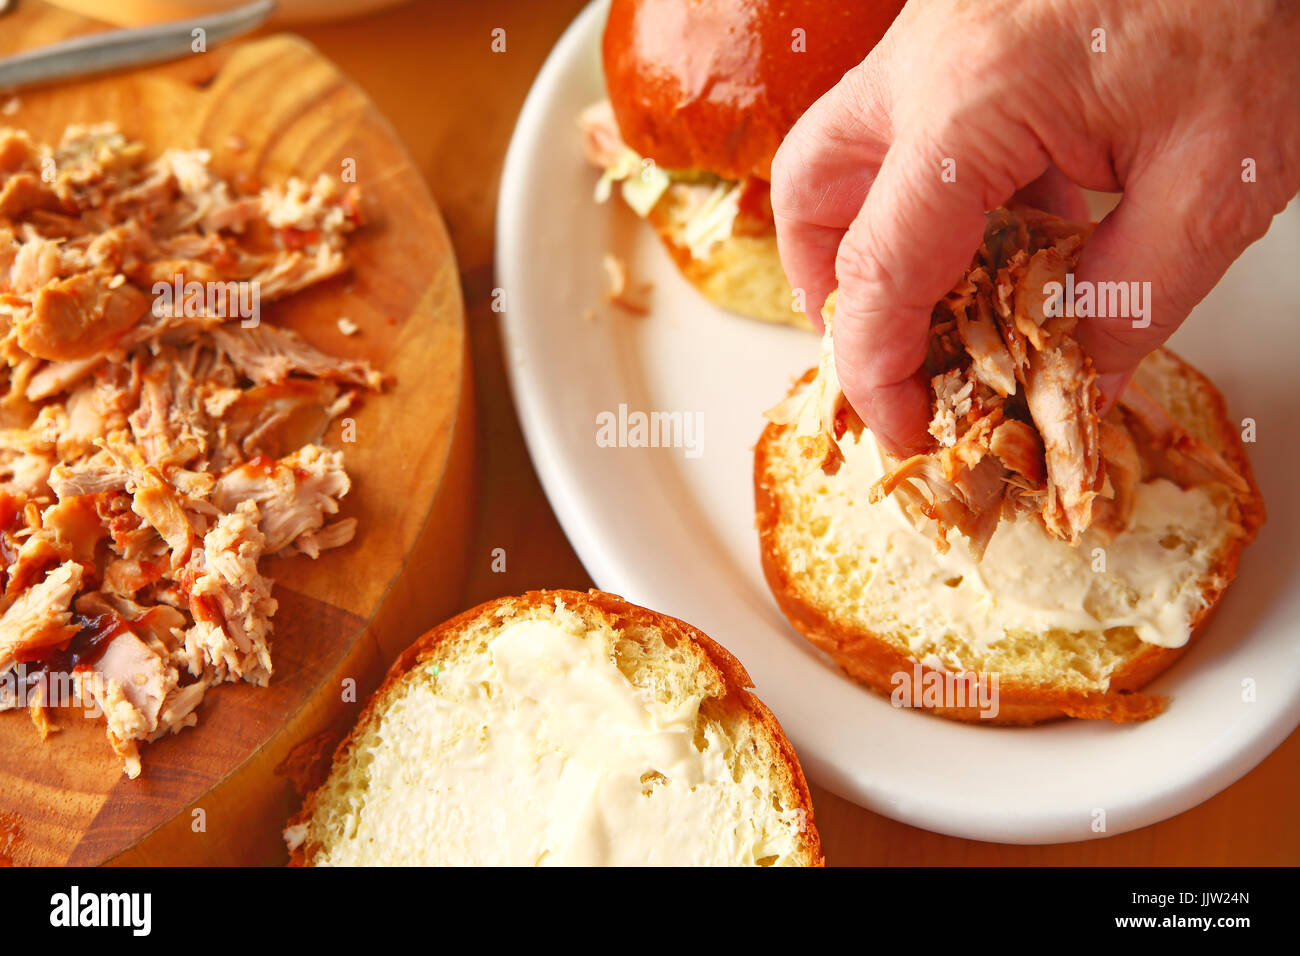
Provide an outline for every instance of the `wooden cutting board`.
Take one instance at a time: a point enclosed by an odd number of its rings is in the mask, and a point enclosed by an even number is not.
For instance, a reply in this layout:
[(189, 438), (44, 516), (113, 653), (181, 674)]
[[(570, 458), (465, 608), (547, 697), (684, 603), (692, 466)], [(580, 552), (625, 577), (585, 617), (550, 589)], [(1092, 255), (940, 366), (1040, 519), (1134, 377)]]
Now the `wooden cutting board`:
[[(472, 405), (461, 297), (451, 243), (427, 188), (387, 122), (355, 86), (303, 39), (276, 34), (157, 68), (20, 93), (16, 111), (0, 115), (0, 124), (26, 128), (41, 141), (56, 141), (67, 123), (111, 120), (155, 154), (169, 147), (208, 147), (217, 171), (228, 178), (246, 173), (265, 183), (340, 171), (345, 160), (353, 160), (367, 224), (348, 244), (352, 273), (265, 309), (266, 320), (291, 326), (331, 354), (366, 358), (393, 379), (382, 394), (366, 396), (354, 411), (356, 442), (342, 444), (337, 422), (325, 441), (342, 449), (354, 483), (341, 512), (360, 521), (355, 541), (314, 561), (304, 558), (266, 561), (280, 608), (274, 619), (274, 676), (268, 688), (229, 684), (209, 691), (195, 728), (142, 747), (143, 774), (128, 781), (106, 742), (102, 724), (59, 710), (60, 731), (42, 745), (25, 712), (0, 714), (0, 864), (277, 863), (286, 858), (277, 832), (299, 802), (290, 777), (313, 751), (312, 737), (330, 738), (351, 718), (398, 650), (457, 608), (473, 511)], [(16, 16), (0, 21), (0, 54), (51, 41), (67, 23), (65, 14)], [(347, 337), (336, 326), (339, 317), (352, 319), (361, 332)]]

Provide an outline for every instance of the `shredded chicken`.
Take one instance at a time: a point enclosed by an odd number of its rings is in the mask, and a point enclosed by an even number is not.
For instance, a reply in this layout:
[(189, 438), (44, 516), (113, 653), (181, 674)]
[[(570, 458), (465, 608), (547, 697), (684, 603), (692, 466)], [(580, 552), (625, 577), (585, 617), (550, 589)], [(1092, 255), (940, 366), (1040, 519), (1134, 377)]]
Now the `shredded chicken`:
[[(1210, 446), (1188, 433), (1135, 384), (1103, 421), (1095, 371), (1074, 336), (1077, 318), (1046, 307), (1049, 283), (1064, 283), (1094, 226), (1066, 221), (1025, 207), (995, 209), (988, 217), (984, 240), (964, 276), (932, 312), (926, 371), (930, 375), (933, 449), (899, 462), (882, 451), (888, 470), (870, 491), (872, 503), (894, 494), (918, 527), (933, 529), (937, 547), (948, 550), (948, 533), (955, 528), (967, 538), (975, 555), (981, 557), (1001, 519), (1028, 514), (1052, 535), (1075, 545), (1090, 526), (1112, 536), (1125, 529), (1133, 511), (1135, 485), (1152, 477), (1167, 477), (1183, 486), (1213, 479), (1243, 490), (1245, 481)], [(768, 412), (773, 422), (796, 425), (804, 456), (831, 474), (843, 460), (838, 444), (848, 429), (860, 436), (863, 425), (838, 388), (832, 346), (834, 295), (825, 308), (826, 327), (819, 369), (811, 384)]]
[(602, 100), (589, 106), (580, 114), (578, 124), (583, 137), (584, 152), (589, 163), (601, 169), (615, 168), (624, 158), (628, 150), (620, 134), (611, 104), (608, 100)]
[(644, 187), (633, 196), (624, 190), (623, 197), (638, 216), (647, 217), (666, 194), (672, 193), (673, 216), (684, 224), (684, 237), (696, 240), (690, 245), (699, 259), (712, 248), (709, 233), (716, 230), (724, 219), (729, 225), (729, 234), (737, 236), (771, 236), (775, 230), (768, 182), (749, 176), (738, 182), (724, 180), (705, 170), (659, 170), (650, 159), (638, 154), (624, 142), (612, 106), (608, 100), (601, 100), (584, 109), (577, 118), (585, 156), (589, 164), (603, 172), (593, 195), (597, 202), (604, 202), (612, 195), (614, 185), (638, 179)]
[(350, 487), (341, 452), (320, 445), (329, 423), (348, 408), (357, 390), (381, 389), (382, 376), (365, 362), (330, 357), (293, 332), (244, 311), (249, 304), (270, 302), (345, 271), (345, 236), (361, 222), (356, 193), (323, 176), (313, 184), (296, 179), (243, 196), (213, 172), (208, 151), (171, 149), (154, 159), (108, 124), (70, 127), (56, 147), (38, 144), (22, 131), (0, 127), (0, 502), (0, 710), (26, 708), (42, 735), (54, 729), (50, 708), (95, 705), (103, 712), (109, 742), (131, 778), (141, 772), (138, 744), (193, 725), (208, 688), (228, 680), (264, 684), (271, 678), (272, 584), (258, 568), (267, 553), (318, 555), (353, 539), (357, 522), (335, 517)]
[(651, 283), (632, 284), (629, 280), (626, 260), (608, 253), (603, 256), (602, 263), (606, 273), (608, 287), (604, 298), (606, 303), (616, 306), (633, 315), (644, 317), (650, 313), (645, 300), (652, 287)]

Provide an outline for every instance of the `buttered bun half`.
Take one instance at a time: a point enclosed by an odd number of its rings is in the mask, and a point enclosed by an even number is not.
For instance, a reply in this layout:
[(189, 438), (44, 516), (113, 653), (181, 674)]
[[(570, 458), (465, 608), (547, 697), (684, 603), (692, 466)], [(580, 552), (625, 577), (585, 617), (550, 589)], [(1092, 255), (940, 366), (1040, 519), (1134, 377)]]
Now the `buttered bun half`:
[[(947, 553), (938, 552), (929, 533), (912, 526), (892, 498), (870, 504), (871, 487), (885, 471), (869, 430), (846, 436), (844, 461), (834, 476), (807, 468), (792, 425), (769, 423), (756, 446), (754, 478), (762, 565), (768, 585), (790, 623), (853, 678), (901, 704), (980, 724), (1031, 724), (1064, 716), (1125, 722), (1155, 717), (1168, 700), (1140, 691), (1186, 652), (1236, 575), (1240, 555), (1263, 521), (1264, 509), (1238, 435), (1211, 380), (1165, 348), (1144, 360), (1135, 379), (1187, 430), (1216, 449), (1249, 480), (1245, 494), (1215, 482), (1183, 490), (1159, 480), (1140, 490), (1134, 521), (1112, 541), (1090, 531), (1077, 546), (1051, 537), (1027, 517), (1001, 523), (981, 560), (955, 535)], [(977, 694), (991, 691), (996, 674), (996, 701), (985, 707)], [(962, 689), (954, 675), (981, 683)]]
[[(896, 0), (613, 0), (601, 47), (609, 103), (584, 115), (589, 159), (606, 170), (609, 181), (632, 182), (629, 204), (651, 223), (688, 279), (709, 299), (726, 309), (756, 318), (808, 327), (806, 316), (794, 309), (793, 294), (780, 264), (768, 192), (772, 161), (779, 144), (805, 110), (873, 49), (904, 4)], [(606, 147), (593, 150), (593, 127)]]
[(328, 780), (310, 795), (284, 832), (294, 865), (727, 865), (804, 866), (824, 863), (809, 792), (795, 753), (769, 710), (747, 689), (752, 682), (737, 660), (694, 627), (604, 593), (555, 590), (493, 600), (452, 619), (421, 638), (400, 657), (336, 753)]
[(963, 278), (934, 309), (925, 368), (932, 384), (932, 448), (901, 461), (887, 456), (844, 397), (837, 380), (833, 349), (833, 295), (828, 304), (821, 360), (772, 411), (755, 450), (754, 477), (761, 560), (769, 587), (792, 625), (852, 677), (905, 706), (981, 723), (1026, 724), (1063, 716), (1129, 721), (1153, 718), (1167, 701), (1141, 690), (1186, 651), (1236, 575), (1240, 556), (1264, 520), (1264, 506), (1239, 433), (1220, 393), (1206, 376), (1165, 348), (1148, 355), (1113, 408), (1104, 411), (1091, 364), (1073, 336), (1078, 318), (1045, 298), (1072, 269), (1093, 228), (1025, 208), (990, 212), (984, 241)]

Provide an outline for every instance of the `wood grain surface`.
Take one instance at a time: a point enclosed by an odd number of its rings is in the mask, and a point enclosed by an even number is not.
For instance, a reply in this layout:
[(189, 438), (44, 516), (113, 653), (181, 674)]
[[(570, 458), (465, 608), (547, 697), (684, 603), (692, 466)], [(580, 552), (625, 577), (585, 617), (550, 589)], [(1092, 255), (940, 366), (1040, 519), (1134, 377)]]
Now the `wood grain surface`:
[[(549, 507), (531, 467), (508, 391), (496, 315), (492, 311), (494, 218), (499, 174), (514, 120), (537, 70), (559, 35), (584, 4), (579, 0), (422, 0), (373, 17), (298, 30), (368, 93), (404, 142), (444, 214), (460, 267), (478, 408), (478, 512), (461, 607), (538, 587), (587, 588), (591, 583)], [(968, 841), (919, 830), (856, 807), (814, 784), (813, 791), (818, 822), (830, 865), (1078, 865), (1295, 864), (1300, 862), (1300, 822), (1293, 810), (1300, 801), (1300, 733), (1294, 734), (1245, 778), (1202, 805), (1175, 818), (1138, 831), (1086, 843), (1033, 847), (1005, 846)], [(47, 38), (91, 27), (58, 12), (61, 28), (46, 20)], [(492, 30), (506, 30), (506, 52), (492, 52)], [(6, 817), (0, 811), (0, 854), (5, 853)], [(498, 548), (505, 552), (505, 571), (493, 570)], [(6, 45), (6, 23), (0, 20), (0, 46)], [(23, 17), (42, 5), (26, 0)]]
[[(353, 486), (341, 513), (359, 520), (356, 540), (319, 558), (266, 559), (262, 569), (275, 581), (274, 676), (268, 688), (233, 683), (208, 691), (196, 727), (144, 747), (142, 777), (128, 781), (104, 738), (102, 721), (83, 720), (75, 711), (56, 711), (61, 730), (42, 745), (24, 712), (0, 714), (0, 843), (13, 863), (277, 862), (285, 856), (277, 831), (297, 800), (287, 776), (275, 772), (300, 741), (333, 726), (355, 706), (343, 694), (345, 678), (354, 681), (360, 701), (399, 650), (459, 605), (473, 502), (472, 419), (461, 300), (452, 245), (422, 178), (391, 128), (356, 86), (301, 38), (276, 34), (155, 69), (24, 92), (4, 120), (49, 143), (70, 123), (112, 120), (155, 155), (169, 147), (210, 149), (219, 174), (266, 183), (340, 173), (345, 160), (354, 161), (366, 225), (349, 242), (350, 273), (267, 308), (265, 320), (294, 328), (329, 353), (369, 360), (392, 380), (379, 395), (366, 395), (352, 411), (356, 441), (345, 440), (336, 421), (325, 441), (342, 449)], [(21, 12), (0, 22), (0, 49), (17, 49), (69, 18), (25, 5)], [(337, 319), (347, 316), (361, 331), (349, 337), (338, 330)]]

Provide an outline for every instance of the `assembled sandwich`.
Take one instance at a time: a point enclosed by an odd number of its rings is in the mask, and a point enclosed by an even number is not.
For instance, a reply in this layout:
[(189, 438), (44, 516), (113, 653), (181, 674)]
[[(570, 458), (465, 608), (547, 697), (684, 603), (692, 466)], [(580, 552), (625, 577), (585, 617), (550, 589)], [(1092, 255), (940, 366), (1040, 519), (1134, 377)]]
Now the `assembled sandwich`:
[[(1157, 715), (1165, 701), (1138, 692), (1182, 654), (1235, 575), (1240, 554), (1264, 520), (1263, 505), (1238, 433), (1211, 381), (1165, 348), (1147, 357), (1114, 408), (1103, 415), (1094, 369), (1074, 336), (1078, 320), (1061, 295), (1092, 228), (1021, 207), (990, 212), (982, 246), (958, 284), (933, 310), (926, 372), (931, 378), (931, 449), (900, 462), (883, 451), (838, 388), (832, 349), (834, 296), (828, 301), (822, 359), (775, 409), (755, 451), (755, 490), (763, 566), (770, 587), (791, 623), (854, 678), (884, 693), (959, 719), (1026, 724), (1062, 715), (1128, 721)], [(975, 707), (959, 681), (930, 681), (947, 692), (916, 701), (915, 684), (931, 676), (997, 683), (997, 708)]]
[(585, 111), (581, 119), (588, 159), (604, 171), (595, 194), (603, 202), (617, 183), (625, 203), (653, 226), (680, 270), (712, 303), (745, 316), (808, 327), (807, 317), (798, 308), (779, 260), (769, 190), (772, 159), (781, 141), (805, 110), (870, 52), (903, 6), (902, 0), (868, 0), (860, 3), (802, 0), (613, 0), (603, 39), (603, 61), (608, 98)]

